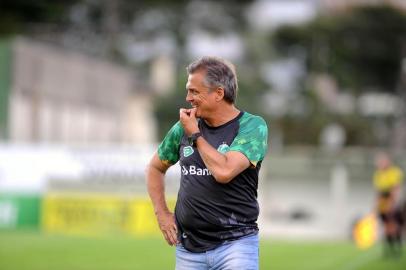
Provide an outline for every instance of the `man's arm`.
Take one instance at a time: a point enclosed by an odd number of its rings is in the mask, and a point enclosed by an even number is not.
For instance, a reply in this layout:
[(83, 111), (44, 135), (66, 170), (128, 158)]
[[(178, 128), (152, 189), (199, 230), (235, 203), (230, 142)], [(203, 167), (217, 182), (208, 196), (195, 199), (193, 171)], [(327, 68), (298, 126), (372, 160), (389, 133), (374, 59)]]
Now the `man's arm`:
[(157, 153), (155, 153), (150, 162), (146, 170), (146, 175), (147, 187), (149, 195), (153, 204), (154, 209), (160, 229), (169, 245), (176, 245), (178, 241), (177, 240), (177, 229), (174, 214), (169, 211), (165, 198), (165, 190), (164, 177), (166, 172), (170, 165), (166, 164), (160, 160)]
[[(203, 137), (199, 137), (196, 141), (198, 151), (206, 166), (215, 178), (217, 182), (225, 184), (231, 181), (232, 179), (250, 166), (250, 162), (246, 156), (240, 152), (236, 151), (231, 151), (224, 154), (219, 152), (206, 141)], [(180, 121), (185, 131), (188, 136), (199, 131), (195, 114), (195, 109), (180, 109)]]
[(215, 178), (217, 182), (225, 184), (231, 181), (235, 177), (250, 166), (250, 162), (246, 156), (240, 152), (235, 151), (231, 151), (224, 154), (219, 152), (206, 141), (203, 137), (199, 137), (196, 141), (198, 151), (206, 166)]

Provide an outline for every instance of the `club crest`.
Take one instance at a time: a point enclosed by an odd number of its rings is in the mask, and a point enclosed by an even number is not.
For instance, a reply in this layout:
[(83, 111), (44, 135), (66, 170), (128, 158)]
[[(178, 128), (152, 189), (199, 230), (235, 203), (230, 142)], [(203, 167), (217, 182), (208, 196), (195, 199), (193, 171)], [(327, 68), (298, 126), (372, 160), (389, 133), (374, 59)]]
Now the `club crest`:
[(194, 152), (193, 148), (191, 146), (187, 146), (183, 148), (183, 153), (184, 157), (187, 157), (193, 154)]
[(223, 154), (229, 149), (229, 146), (225, 143), (223, 142), (217, 149), (217, 151)]

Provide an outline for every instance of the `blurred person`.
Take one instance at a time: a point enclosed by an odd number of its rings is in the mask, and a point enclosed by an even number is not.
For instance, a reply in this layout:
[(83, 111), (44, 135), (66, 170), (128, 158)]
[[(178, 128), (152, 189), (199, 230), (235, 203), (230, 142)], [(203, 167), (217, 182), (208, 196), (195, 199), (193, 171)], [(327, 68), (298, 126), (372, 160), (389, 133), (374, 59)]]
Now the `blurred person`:
[[(159, 226), (168, 244), (176, 246), (176, 269), (258, 269), (259, 253), (259, 245), (257, 221), (259, 210), (257, 199), (258, 174), (267, 149), (268, 128), (266, 122), (260, 117), (238, 109), (235, 105), (238, 86), (234, 66), (222, 59), (211, 57), (204, 57), (193, 62), (187, 67), (188, 79), (186, 86), (186, 101), (192, 105), (190, 109), (181, 108), (179, 112), (179, 120), (169, 131), (151, 160), (147, 170), (147, 185), (149, 194), (152, 201)], [(164, 176), (168, 168), (179, 161), (181, 169), (181, 182), (174, 214), (169, 211), (165, 200), (164, 183)]]
[(404, 218), (401, 209), (401, 190), (403, 179), (403, 173), (400, 168), (392, 164), (391, 159), (387, 153), (382, 152), (376, 156), (375, 161), (376, 170), (373, 177), (374, 186), (377, 192), (376, 209), (380, 219), (383, 224), (385, 237), (384, 252), (384, 256), (400, 256), (402, 252), (402, 227), (404, 224)]

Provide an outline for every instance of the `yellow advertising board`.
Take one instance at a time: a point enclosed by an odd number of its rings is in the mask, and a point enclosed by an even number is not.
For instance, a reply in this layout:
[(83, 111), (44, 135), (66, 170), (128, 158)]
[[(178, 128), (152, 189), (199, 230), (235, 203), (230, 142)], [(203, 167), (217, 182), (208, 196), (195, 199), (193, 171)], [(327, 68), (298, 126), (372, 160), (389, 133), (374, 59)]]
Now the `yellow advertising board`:
[[(113, 195), (100, 194), (62, 193), (45, 194), (42, 205), (42, 218), (41, 223), (42, 227), (45, 231), (50, 232), (83, 235), (98, 235), (110, 233), (126, 233), (138, 236), (159, 235), (160, 231), (157, 224), (152, 204), (148, 197), (136, 197)], [(169, 208), (173, 210), (175, 205), (176, 199), (172, 198), (168, 200)]]

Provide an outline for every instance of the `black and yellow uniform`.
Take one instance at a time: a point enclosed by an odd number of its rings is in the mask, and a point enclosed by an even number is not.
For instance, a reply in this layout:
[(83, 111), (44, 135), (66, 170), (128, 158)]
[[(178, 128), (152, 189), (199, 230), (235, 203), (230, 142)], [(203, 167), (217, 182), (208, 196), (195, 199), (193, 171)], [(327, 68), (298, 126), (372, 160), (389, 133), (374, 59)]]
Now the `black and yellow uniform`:
[(389, 166), (388, 168), (377, 170), (374, 175), (374, 185), (378, 193), (377, 210), (380, 217), (385, 227), (385, 237), (384, 256), (393, 256), (397, 257), (402, 255), (402, 227), (404, 223), (404, 219), (400, 208), (397, 201), (398, 200), (397, 196), (403, 180), (403, 174), (399, 167), (393, 166)]
[(396, 211), (394, 211), (395, 203), (393, 196), (393, 189), (396, 187), (401, 185), (403, 180), (403, 173), (397, 166), (391, 166), (384, 170), (380, 170), (376, 171), (373, 178), (374, 186), (378, 193), (378, 212), (382, 220), (385, 221), (390, 218), (397, 218)]

